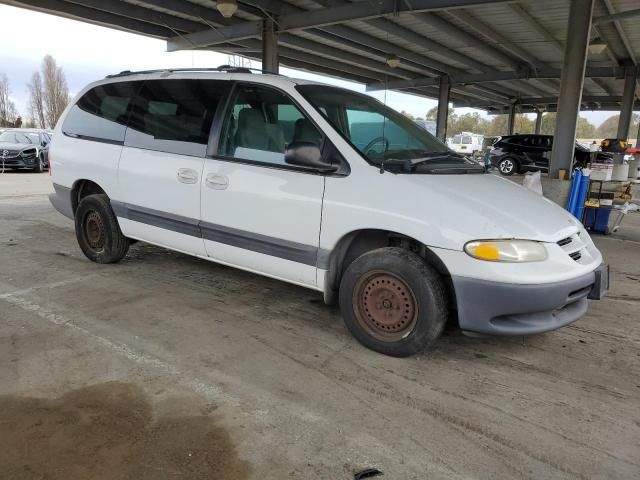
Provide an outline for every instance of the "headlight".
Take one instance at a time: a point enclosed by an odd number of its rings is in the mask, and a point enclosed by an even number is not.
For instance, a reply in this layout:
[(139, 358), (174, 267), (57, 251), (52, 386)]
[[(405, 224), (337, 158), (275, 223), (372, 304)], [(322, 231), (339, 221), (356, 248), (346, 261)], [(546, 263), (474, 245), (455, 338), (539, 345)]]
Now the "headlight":
[(501, 262), (531, 262), (542, 261), (547, 258), (547, 253), (546, 249), (542, 243), (528, 240), (481, 240), (468, 242), (464, 247), (465, 252), (469, 255), (477, 259), (488, 261)]

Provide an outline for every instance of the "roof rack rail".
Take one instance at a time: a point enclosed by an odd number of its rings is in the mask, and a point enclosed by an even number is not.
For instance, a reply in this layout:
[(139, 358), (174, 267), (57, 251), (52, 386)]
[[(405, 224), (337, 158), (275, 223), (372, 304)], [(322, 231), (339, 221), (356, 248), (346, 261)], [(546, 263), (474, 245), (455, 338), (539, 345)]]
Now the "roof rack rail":
[(113, 78), (134, 75), (143, 74), (160, 73), (165, 72), (169, 73), (180, 72), (215, 72), (238, 73), (251, 73), (255, 72), (260, 73), (265, 73), (263, 70), (244, 67), (237, 67), (229, 65), (223, 65), (213, 68), (173, 68), (163, 69), (143, 70), (137, 71), (125, 70), (115, 74), (108, 75), (104, 78)]

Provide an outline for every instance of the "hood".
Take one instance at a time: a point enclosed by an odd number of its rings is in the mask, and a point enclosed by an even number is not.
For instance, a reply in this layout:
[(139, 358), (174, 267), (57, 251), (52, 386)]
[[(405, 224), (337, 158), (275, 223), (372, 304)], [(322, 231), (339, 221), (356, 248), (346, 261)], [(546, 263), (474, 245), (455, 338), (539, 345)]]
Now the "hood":
[(440, 230), (440, 238), (434, 234), (432, 246), (437, 246), (437, 239), (443, 242), (445, 248), (450, 248), (453, 243), (459, 250), (467, 241), (479, 239), (514, 238), (550, 242), (556, 242), (571, 235), (579, 230), (580, 224), (571, 214), (553, 202), (511, 181), (489, 174), (445, 175), (396, 175), (396, 180), (400, 183), (399, 188), (411, 193), (411, 197), (421, 199), (410, 204), (421, 206), (420, 211), (412, 211), (412, 216), (423, 219), (427, 225), (434, 225), (434, 230)]
[(37, 150), (37, 145), (32, 144), (16, 143), (4, 142), (0, 142), (0, 157), (1, 155), (1, 151), (4, 150), (20, 151), (29, 148), (36, 148)]

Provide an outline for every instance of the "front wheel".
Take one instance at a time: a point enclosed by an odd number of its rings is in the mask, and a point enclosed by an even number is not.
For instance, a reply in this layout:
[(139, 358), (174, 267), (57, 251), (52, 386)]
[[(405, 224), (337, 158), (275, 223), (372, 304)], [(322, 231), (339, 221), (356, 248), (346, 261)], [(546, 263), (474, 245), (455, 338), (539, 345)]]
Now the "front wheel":
[(39, 156), (38, 159), (38, 163), (34, 170), (38, 173), (43, 173), (45, 169), (44, 164), (44, 162), (42, 156)]
[(498, 164), (498, 169), (501, 174), (505, 176), (510, 176), (516, 173), (517, 167), (516, 161), (508, 157), (501, 160)]
[(340, 306), (345, 323), (354, 337), (365, 346), (380, 353), (396, 357), (406, 357), (422, 351), (431, 346), (442, 333), (448, 317), (447, 300), (445, 288), (439, 274), (419, 256), (405, 249), (392, 247), (387, 247), (365, 253), (351, 263), (343, 275), (339, 292)]
[(83, 198), (77, 208), (75, 215), (75, 227), (77, 240), (81, 249), (87, 258), (94, 262), (106, 264), (120, 261), (127, 253), (129, 246), (129, 241), (122, 233), (107, 196), (103, 194), (93, 194)]

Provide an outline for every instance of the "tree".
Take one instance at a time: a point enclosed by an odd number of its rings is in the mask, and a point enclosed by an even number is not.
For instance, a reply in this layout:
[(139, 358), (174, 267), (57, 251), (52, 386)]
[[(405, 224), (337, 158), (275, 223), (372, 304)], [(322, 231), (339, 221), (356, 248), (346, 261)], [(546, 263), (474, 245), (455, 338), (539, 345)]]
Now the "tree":
[(415, 120), (415, 117), (410, 113), (403, 110), (400, 113), (411, 120)]
[(39, 71), (35, 71), (32, 75), (31, 80), (27, 85), (30, 97), (29, 102), (29, 111), (32, 121), (39, 128), (46, 128), (45, 114), (44, 95), (42, 83), (42, 78)]
[(5, 74), (0, 74), (0, 127), (13, 127), (18, 115), (14, 102), (10, 99), (10, 88), (8, 79)]
[(547, 112), (543, 114), (541, 122), (541, 129), (540, 133), (544, 135), (554, 135), (555, 126), (556, 122), (556, 112)]
[(62, 68), (57, 66), (55, 59), (50, 55), (46, 55), (43, 59), (41, 66), (44, 114), (45, 122), (47, 127), (51, 128), (55, 127), (58, 119), (70, 101), (70, 96), (66, 80)]
[(596, 127), (592, 124), (585, 118), (580, 115), (577, 120), (576, 131), (576, 138), (589, 139), (595, 137), (596, 131)]
[(606, 119), (596, 130), (597, 136), (601, 138), (615, 138), (617, 135), (617, 131), (620, 115), (613, 115)]
[[(617, 136), (618, 124), (620, 119), (620, 115), (613, 115), (606, 119), (601, 125), (597, 127), (595, 135), (600, 138), (616, 138)], [(638, 128), (638, 124), (640, 120), (640, 116), (636, 114), (632, 114), (632, 120), (630, 130), (628, 133), (628, 136), (635, 137)]]

